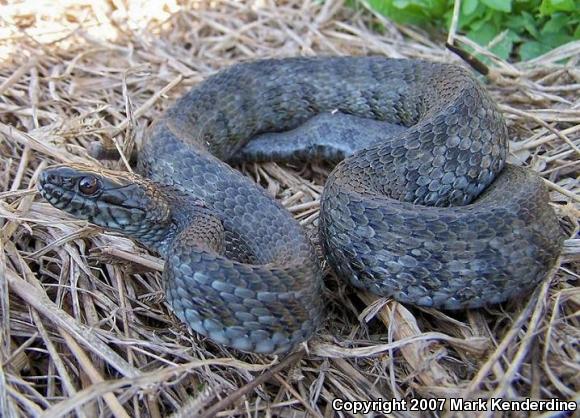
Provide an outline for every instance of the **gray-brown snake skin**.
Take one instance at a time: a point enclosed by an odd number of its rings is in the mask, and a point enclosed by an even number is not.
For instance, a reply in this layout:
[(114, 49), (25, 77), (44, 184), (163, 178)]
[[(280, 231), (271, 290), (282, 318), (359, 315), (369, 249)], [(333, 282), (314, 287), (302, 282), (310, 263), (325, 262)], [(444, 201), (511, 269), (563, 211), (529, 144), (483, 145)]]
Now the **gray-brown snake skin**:
[[(313, 249), (298, 223), (262, 189), (220, 160), (234, 162), (241, 154), (245, 159), (316, 157), (340, 158), (353, 152), (331, 145), (342, 137), (347, 143), (366, 121), (336, 118), (345, 128), (337, 134), (323, 124), (311, 131), (268, 136), (242, 149), (258, 133), (292, 130), (315, 115), (336, 112), (407, 126), (405, 130), (388, 124), (361, 150), (339, 163), (328, 178), (321, 201), (320, 234), (327, 259), (338, 275), (358, 287), (405, 302), (446, 309), (472, 308), (500, 302), (533, 289), (555, 263), (563, 238), (542, 180), (532, 171), (505, 164), (507, 149), (507, 129), (500, 112), (479, 83), (465, 69), (450, 65), (375, 57), (272, 59), (240, 64), (217, 73), (182, 97), (152, 128), (139, 155), (138, 171), (142, 176), (76, 166), (60, 166), (45, 170), (40, 179), (41, 194), (53, 205), (83, 219), (133, 237), (166, 257), (165, 290), (174, 312), (194, 330), (219, 343), (249, 352), (286, 352), (313, 333), (322, 315), (322, 273)], [(354, 149), (362, 147), (353, 139)]]

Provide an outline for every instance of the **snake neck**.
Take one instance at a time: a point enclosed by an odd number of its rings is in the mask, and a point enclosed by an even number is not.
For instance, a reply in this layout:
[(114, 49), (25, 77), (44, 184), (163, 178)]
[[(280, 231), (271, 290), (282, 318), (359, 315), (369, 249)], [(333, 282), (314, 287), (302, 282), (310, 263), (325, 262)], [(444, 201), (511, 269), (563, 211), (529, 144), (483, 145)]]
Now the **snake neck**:
[[(179, 234), (197, 225), (202, 233), (196, 240), (198, 247), (216, 252), (222, 251), (219, 240), (223, 230), (221, 223), (202, 202), (174, 188), (153, 181), (141, 175), (125, 172), (121, 173), (105, 169), (96, 169), (81, 165), (54, 166), (43, 171), (39, 179), (39, 191), (52, 204), (78, 218), (134, 239), (154, 251), (166, 257)], [(211, 226), (210, 233), (202, 228), (203, 222)], [(191, 232), (188, 237), (195, 236)]]
[(148, 187), (155, 187), (155, 200), (149, 203), (149, 209), (154, 212), (166, 212), (165, 220), (140, 223), (138, 231), (134, 233), (125, 233), (150, 249), (156, 251), (165, 258), (171, 253), (172, 245), (178, 240), (189, 240), (191, 245), (206, 251), (218, 254), (223, 254), (224, 231), (222, 222), (215, 215), (203, 202), (176, 190), (148, 181)]

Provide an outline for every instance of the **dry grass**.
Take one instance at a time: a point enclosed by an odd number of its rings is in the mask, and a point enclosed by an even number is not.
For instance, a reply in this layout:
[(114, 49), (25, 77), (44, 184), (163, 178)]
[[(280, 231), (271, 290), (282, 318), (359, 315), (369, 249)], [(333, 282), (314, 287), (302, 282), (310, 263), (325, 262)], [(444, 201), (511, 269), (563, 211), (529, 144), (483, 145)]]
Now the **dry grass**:
[[(27, 416), (134, 417), (193, 416), (214, 406), (219, 415), (331, 416), (330, 402), (337, 397), (353, 400), (423, 397), (479, 397), (579, 399), (579, 279), (580, 242), (578, 238), (580, 145), (580, 42), (569, 44), (531, 62), (514, 65), (495, 59), (488, 86), (508, 118), (512, 140), (512, 160), (537, 170), (551, 186), (553, 203), (570, 235), (557, 270), (528, 298), (484, 310), (450, 314), (404, 306), (355, 291), (327, 275), (327, 317), (317, 336), (309, 344), (309, 353), (291, 357), (277, 367), (278, 358), (233, 353), (187, 331), (170, 313), (160, 290), (162, 262), (128, 240), (74, 220), (42, 200), (35, 192), (35, 179), (42, 168), (53, 163), (71, 161), (94, 162), (87, 156), (86, 145), (96, 140), (113, 141), (123, 149), (141, 138), (145, 127), (179, 95), (214, 71), (243, 59), (320, 54), (375, 54), (449, 61), (460, 61), (442, 47), (443, 39), (386, 22), (384, 31), (374, 31), (379, 19), (366, 10), (351, 11), (340, 1), (306, 1), (196, 2), (184, 6), (171, 0), (159, 1), (87, 0), (54, 2), (34, 0), (1, 6), (0, 16), (0, 227), (0, 416)], [(327, 168), (316, 165), (294, 168), (262, 163), (244, 169), (282, 201), (307, 228), (315, 227), (319, 198)], [(452, 33), (456, 43), (469, 41)]]

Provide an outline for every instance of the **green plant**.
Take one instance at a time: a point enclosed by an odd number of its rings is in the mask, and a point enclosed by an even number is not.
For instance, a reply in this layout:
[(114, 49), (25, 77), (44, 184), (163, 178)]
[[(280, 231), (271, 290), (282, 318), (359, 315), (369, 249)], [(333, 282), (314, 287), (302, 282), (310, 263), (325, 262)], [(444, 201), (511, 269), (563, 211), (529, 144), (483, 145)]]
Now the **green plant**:
[[(468, 37), (482, 46), (486, 46), (494, 53), (504, 59), (527, 60), (540, 55), (556, 47), (571, 41), (580, 39), (580, 0), (463, 0), (461, 5), (458, 24), (458, 29), (466, 33)], [(397, 22), (402, 23), (449, 27), (453, 12), (454, 0), (365, 0), (371, 8)]]

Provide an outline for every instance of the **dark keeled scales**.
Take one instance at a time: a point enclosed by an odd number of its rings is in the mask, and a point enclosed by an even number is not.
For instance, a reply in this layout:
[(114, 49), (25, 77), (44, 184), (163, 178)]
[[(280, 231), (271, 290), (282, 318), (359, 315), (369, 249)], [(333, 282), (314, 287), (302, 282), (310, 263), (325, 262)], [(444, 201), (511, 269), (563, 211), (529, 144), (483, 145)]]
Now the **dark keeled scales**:
[[(320, 224), (322, 242), (331, 265), (340, 276), (359, 287), (409, 303), (453, 309), (475, 307), (498, 302), (530, 290), (544, 276), (557, 257), (562, 238), (542, 180), (531, 171), (506, 165), (507, 129), (499, 110), (469, 72), (456, 66), (376, 57), (351, 58), (302, 58), (260, 61), (237, 65), (214, 75), (185, 95), (156, 123), (139, 154), (139, 172), (152, 181), (142, 187), (154, 188), (163, 185), (161, 192), (169, 202), (174, 221), (160, 244), (135, 233), (131, 235), (163, 253), (167, 260), (165, 273), (167, 295), (177, 315), (197, 331), (220, 343), (248, 351), (283, 352), (311, 336), (321, 318), (321, 272), (311, 247), (299, 225), (267, 193), (220, 160), (295, 159), (299, 157), (339, 158), (367, 146), (339, 164), (329, 177), (322, 197)], [(245, 144), (259, 133), (295, 130), (284, 134), (259, 136), (255, 143)], [(389, 122), (382, 130), (361, 117)], [(337, 112), (339, 129), (333, 132), (332, 119)], [(158, 240), (163, 227), (148, 235)], [(326, 114), (315, 120), (302, 125), (317, 114)], [(368, 125), (362, 138), (355, 134)]]

